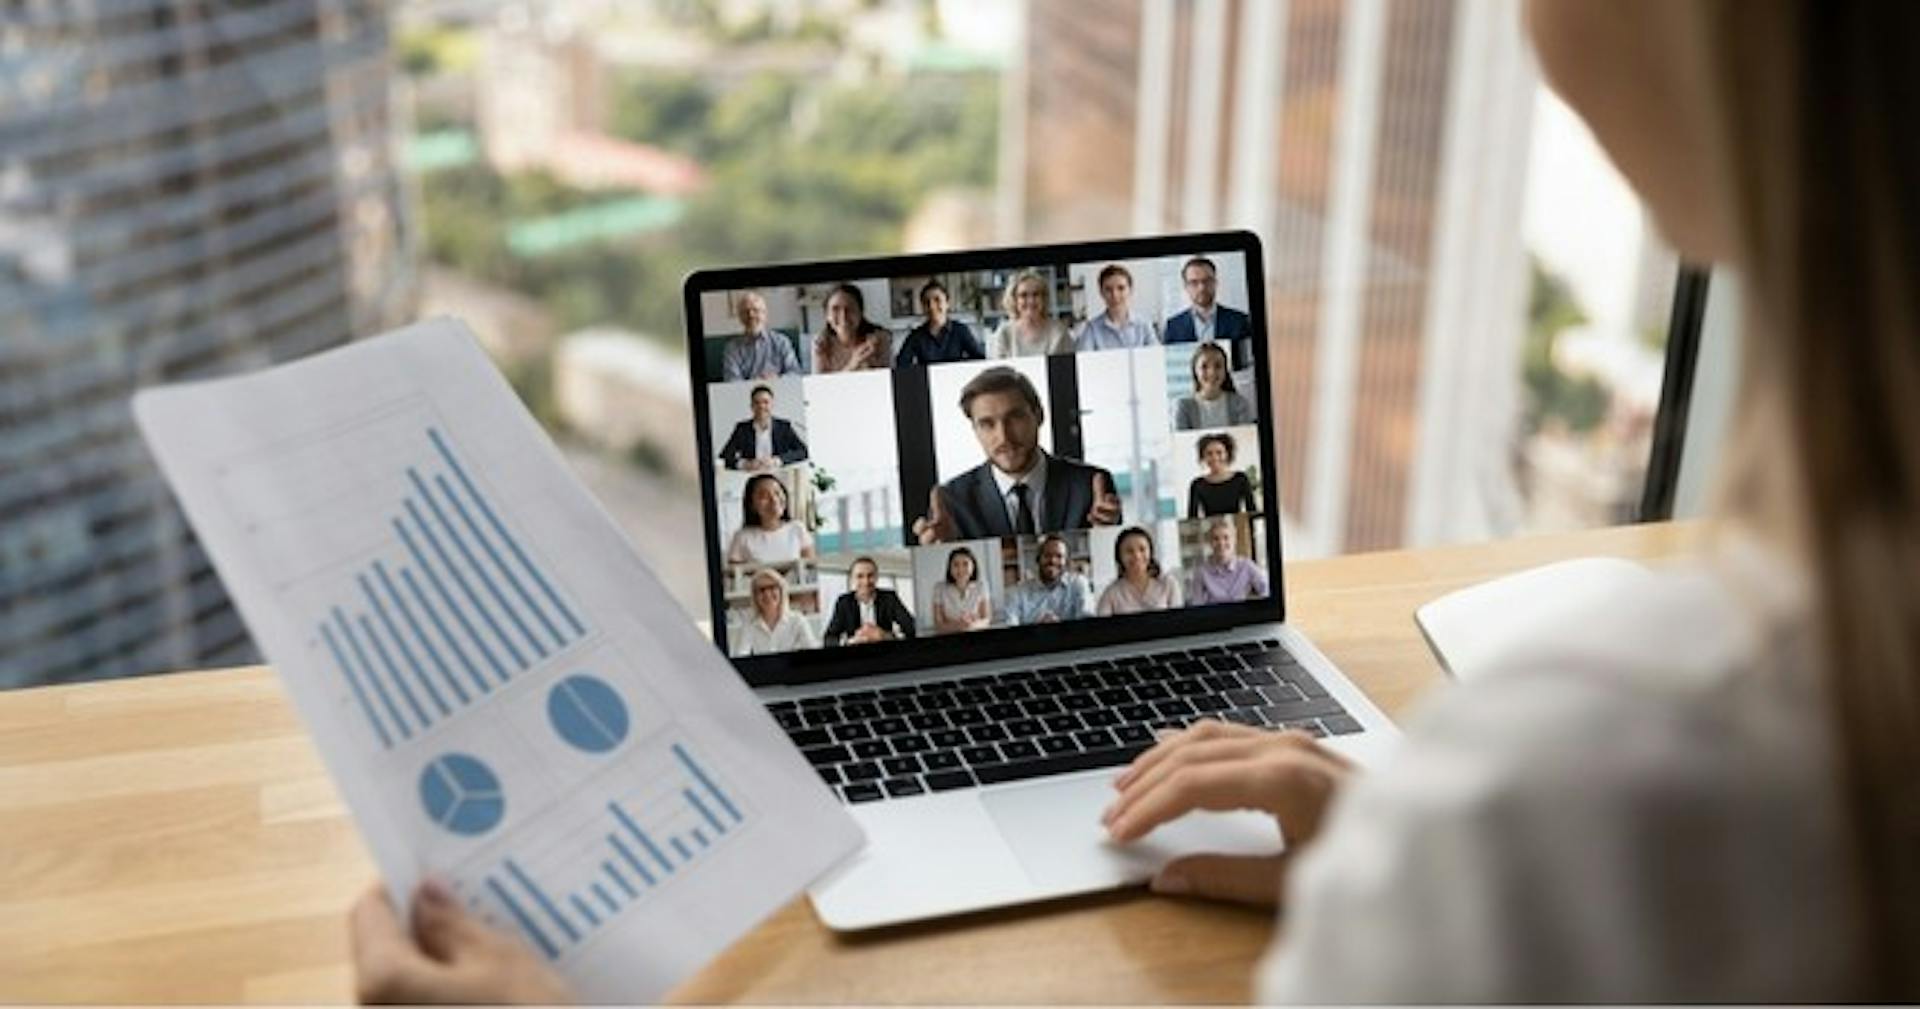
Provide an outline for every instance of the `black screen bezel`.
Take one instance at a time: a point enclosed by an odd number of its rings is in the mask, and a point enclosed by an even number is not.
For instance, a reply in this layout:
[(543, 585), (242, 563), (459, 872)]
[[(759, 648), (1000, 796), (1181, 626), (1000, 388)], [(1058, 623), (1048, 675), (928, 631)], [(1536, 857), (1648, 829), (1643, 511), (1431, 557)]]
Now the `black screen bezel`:
[[(1256, 234), (1238, 230), (1137, 238), (702, 270), (691, 273), (683, 283), (683, 308), (704, 529), (713, 640), (746, 681), (753, 686), (793, 685), (1027, 655), (1043, 665), (1051, 653), (1218, 631), (1285, 620), (1279, 488), (1262, 249)], [(1244, 256), (1255, 373), (1269, 595), (1263, 599), (1110, 618), (1093, 618), (1048, 626), (993, 628), (965, 634), (929, 636), (850, 647), (825, 647), (772, 655), (737, 657), (728, 654), (722, 553), (713, 440), (710, 429), (709, 393), (713, 380), (706, 374), (701, 295), (708, 292), (1020, 267), (1238, 252)]]

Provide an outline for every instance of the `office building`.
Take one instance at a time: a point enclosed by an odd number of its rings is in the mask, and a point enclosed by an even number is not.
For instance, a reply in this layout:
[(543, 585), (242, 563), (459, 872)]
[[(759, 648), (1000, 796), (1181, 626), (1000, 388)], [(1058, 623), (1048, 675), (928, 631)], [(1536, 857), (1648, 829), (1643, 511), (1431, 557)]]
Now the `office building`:
[(139, 387), (233, 373), (300, 357), (388, 327), (411, 315), (413, 242), (390, 130), (388, 11), (378, 0), (268, 0), (241, 5), (168, 0), (21, 0), (0, 21), (0, 687), (235, 663), (258, 659), (242, 625), (159, 477), (132, 422), (128, 398)]

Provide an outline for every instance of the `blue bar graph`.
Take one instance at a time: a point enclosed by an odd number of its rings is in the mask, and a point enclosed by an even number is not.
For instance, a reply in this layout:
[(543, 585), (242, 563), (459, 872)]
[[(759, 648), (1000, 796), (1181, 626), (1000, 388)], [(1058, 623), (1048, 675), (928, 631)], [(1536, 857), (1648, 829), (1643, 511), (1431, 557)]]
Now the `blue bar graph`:
[(332, 662), (375, 739), (386, 749), (404, 743), (585, 638), (589, 629), (507, 522), (442, 430), (426, 428), (418, 463), (394, 474), (395, 493), (387, 523), (394, 536), (379, 555), (347, 577), (337, 597), (315, 624), (315, 647)]
[(496, 870), (485, 877), (486, 889), (501, 913), (492, 917), (515, 926), (549, 959), (557, 960), (616, 920), (624, 909), (645, 901), (653, 890), (666, 886), (738, 831), (745, 815), (683, 745), (671, 746), (683, 781), (672, 783), (649, 801), (619, 800), (606, 803), (606, 828), (589, 857), (565, 862), (583, 873), (555, 886), (553, 877), (568, 871), (556, 868), (533, 873), (512, 857), (502, 858)]

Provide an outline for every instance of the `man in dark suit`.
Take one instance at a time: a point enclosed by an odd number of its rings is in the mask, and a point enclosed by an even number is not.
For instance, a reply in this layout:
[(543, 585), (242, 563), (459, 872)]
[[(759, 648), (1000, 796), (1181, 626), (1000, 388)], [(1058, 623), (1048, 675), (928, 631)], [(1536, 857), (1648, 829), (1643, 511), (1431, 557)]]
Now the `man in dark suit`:
[(848, 575), (853, 590), (838, 596), (824, 636), (827, 644), (836, 646), (915, 637), (914, 617), (894, 591), (877, 587), (878, 565), (872, 558), (863, 556), (855, 559), (849, 568)]
[(912, 528), (919, 543), (925, 544), (1013, 535), (1028, 535), (1120, 523), (1122, 509), (1109, 471), (1045, 453), (1038, 445), (1038, 433), (1045, 414), (1036, 389), (1023, 374), (1007, 366), (995, 366), (976, 375), (962, 390), (961, 405), (988, 460), (933, 490), (926, 517), (916, 520)]
[(759, 471), (806, 460), (809, 452), (789, 421), (772, 416), (774, 393), (768, 385), (756, 385), (750, 394), (751, 418), (738, 423), (719, 453), (726, 468), (733, 470)]
[(1251, 321), (1248, 314), (1216, 303), (1218, 282), (1216, 264), (1204, 257), (1195, 257), (1184, 264), (1182, 271), (1183, 282), (1191, 307), (1171, 317), (1166, 324), (1163, 341), (1168, 344), (1214, 341), (1237, 341), (1251, 337)]

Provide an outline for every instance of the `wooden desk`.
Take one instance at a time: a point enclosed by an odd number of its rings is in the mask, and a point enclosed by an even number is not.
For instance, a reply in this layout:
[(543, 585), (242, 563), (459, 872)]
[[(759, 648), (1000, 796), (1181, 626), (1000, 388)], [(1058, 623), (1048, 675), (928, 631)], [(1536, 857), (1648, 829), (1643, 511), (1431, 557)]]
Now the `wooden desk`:
[[(258, 667), (0, 693), (0, 1002), (314, 1002), (350, 999), (343, 911), (374, 875), (367, 856), (269, 669)], [(678, 996), (687, 1001), (874, 1002), (1241, 1002), (1249, 996), (1249, 966), (1270, 939), (1267, 914), (1130, 891), (841, 939), (818, 925), (804, 899), (788, 905), (685, 986)], [(1401, 711), (1440, 676), (1409, 617), (1418, 603), (1473, 582), (1557, 559), (1594, 553), (1654, 560), (1678, 554), (1697, 535), (1693, 527), (1663, 525), (1620, 528), (1475, 546), (1353, 556), (1288, 566), (1291, 617), (1391, 715)]]

